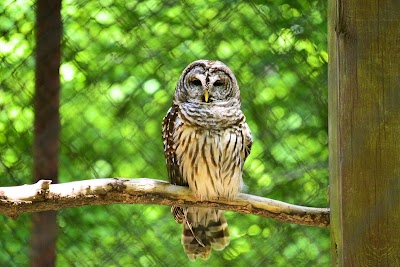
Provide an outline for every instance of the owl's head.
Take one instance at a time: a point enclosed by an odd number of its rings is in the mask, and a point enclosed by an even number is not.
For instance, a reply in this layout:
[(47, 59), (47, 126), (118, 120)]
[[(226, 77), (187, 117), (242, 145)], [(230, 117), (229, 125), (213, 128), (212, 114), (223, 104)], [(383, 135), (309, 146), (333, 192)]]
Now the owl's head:
[(195, 103), (214, 104), (220, 102), (228, 102), (232, 100), (237, 100), (240, 104), (240, 93), (236, 78), (231, 70), (223, 63), (219, 61), (199, 60), (188, 65), (184, 70), (178, 82), (174, 97), (174, 102), (179, 103), (191, 102)]

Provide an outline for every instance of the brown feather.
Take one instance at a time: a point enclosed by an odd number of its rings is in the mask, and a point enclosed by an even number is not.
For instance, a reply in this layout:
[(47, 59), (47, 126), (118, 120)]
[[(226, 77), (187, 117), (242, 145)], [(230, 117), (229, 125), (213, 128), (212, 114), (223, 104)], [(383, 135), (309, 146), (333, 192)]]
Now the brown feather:
[[(162, 125), (164, 149), (169, 179), (172, 184), (187, 186), (199, 200), (221, 198), (232, 199), (239, 193), (242, 187), (242, 177), (243, 165), (251, 150), (252, 140), (250, 131), (240, 107), (240, 94), (236, 79), (231, 70), (223, 63), (216, 61), (201, 60), (192, 63), (184, 70), (179, 80), (174, 96), (173, 104), (164, 119)], [(223, 211), (207, 208), (184, 207), (174, 206), (171, 211), (176, 221), (183, 225), (182, 242), (184, 249), (190, 260), (206, 259), (210, 256), (211, 250), (223, 250), (229, 243), (229, 234), (228, 227)], [(209, 97), (206, 102), (202, 91), (206, 91)], [(215, 81), (219, 82), (214, 89)]]

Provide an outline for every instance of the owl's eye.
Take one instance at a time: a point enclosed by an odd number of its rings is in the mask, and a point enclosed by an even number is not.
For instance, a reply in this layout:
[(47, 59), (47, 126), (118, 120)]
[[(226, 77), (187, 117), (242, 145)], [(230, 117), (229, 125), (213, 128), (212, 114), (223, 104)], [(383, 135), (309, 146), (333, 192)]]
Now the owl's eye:
[(192, 80), (191, 83), (196, 86), (201, 86), (202, 84), (200, 80), (196, 79), (194, 80)]
[(214, 86), (222, 86), (223, 84), (224, 83), (220, 80), (218, 80), (214, 82), (213, 85)]

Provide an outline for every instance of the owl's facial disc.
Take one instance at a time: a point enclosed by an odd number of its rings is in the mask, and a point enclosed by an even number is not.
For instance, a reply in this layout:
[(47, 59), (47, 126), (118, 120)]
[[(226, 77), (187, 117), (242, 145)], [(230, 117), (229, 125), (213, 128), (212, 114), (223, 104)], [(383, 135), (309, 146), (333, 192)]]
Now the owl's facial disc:
[(234, 96), (232, 91), (235, 84), (230, 75), (223, 69), (218, 68), (214, 66), (206, 66), (201, 64), (192, 67), (185, 76), (183, 81), (186, 94), (185, 100), (184, 101), (200, 103), (211, 103), (216, 102), (227, 101)]
[(230, 77), (224, 72), (222, 71), (218, 71), (216, 72), (211, 72), (207, 77), (207, 85), (210, 96), (210, 102), (217, 101), (227, 101), (231, 96), (232, 85)]
[(193, 102), (208, 102), (209, 100), (209, 91), (207, 86), (206, 77), (206, 71), (205, 69), (200, 67), (196, 67), (195, 69), (190, 72), (187, 76), (185, 80), (187, 91), (186, 91), (189, 97), (186, 101)]

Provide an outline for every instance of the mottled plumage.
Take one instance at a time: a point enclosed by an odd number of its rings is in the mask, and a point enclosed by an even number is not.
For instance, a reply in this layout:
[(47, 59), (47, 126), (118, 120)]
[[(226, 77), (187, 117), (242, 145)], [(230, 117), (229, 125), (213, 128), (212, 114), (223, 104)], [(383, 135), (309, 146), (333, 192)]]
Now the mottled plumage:
[[(250, 152), (252, 141), (251, 133), (241, 110), (240, 93), (236, 78), (230, 69), (224, 63), (217, 61), (200, 60), (192, 63), (185, 68), (178, 82), (175, 92), (172, 106), (163, 121), (163, 137), (166, 162), (170, 182), (177, 185), (188, 186), (199, 200), (224, 198), (233, 199), (242, 189), (242, 172), (244, 162)], [(229, 233), (223, 211), (207, 208), (192, 208), (172, 207), (172, 212), (176, 221), (183, 224), (182, 244), (190, 260), (194, 260), (199, 257), (205, 259), (209, 257), (212, 248), (216, 250), (223, 250), (229, 243)]]

